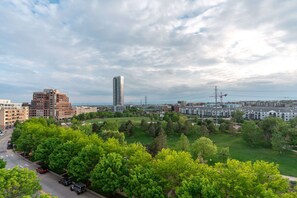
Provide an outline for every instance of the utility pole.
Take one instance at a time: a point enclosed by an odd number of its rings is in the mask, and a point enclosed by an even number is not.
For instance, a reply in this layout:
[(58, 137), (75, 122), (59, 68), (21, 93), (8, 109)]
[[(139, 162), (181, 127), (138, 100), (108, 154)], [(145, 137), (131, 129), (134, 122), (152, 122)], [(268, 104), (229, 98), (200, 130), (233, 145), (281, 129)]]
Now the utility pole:
[(145, 96), (145, 106), (147, 106), (147, 96)]

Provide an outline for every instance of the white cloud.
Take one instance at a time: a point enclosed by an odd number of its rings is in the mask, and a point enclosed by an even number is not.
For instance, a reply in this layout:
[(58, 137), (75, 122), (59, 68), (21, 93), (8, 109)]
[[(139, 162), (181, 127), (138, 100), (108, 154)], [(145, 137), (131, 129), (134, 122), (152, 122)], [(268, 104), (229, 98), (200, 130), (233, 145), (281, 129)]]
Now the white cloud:
[[(173, 102), (178, 99), (195, 100), (209, 100), (208, 96), (212, 94), (213, 86), (217, 85), (223, 89), (244, 89), (254, 91), (265, 89), (273, 90), (277, 83), (283, 86), (292, 87), (297, 81), (292, 75), (296, 73), (297, 51), (297, 17), (296, 13), (297, 5), (295, 1), (281, 1), (273, 0), (260, 2), (247, 0), (243, 1), (229, 0), (208, 1), (188, 0), (146, 0), (142, 1), (134, 0), (121, 1), (115, 0), (104, 1), (94, 0), (85, 1), (69, 0), (61, 1), (57, 4), (51, 4), (46, 0), (35, 1), (31, 0), (21, 1), (12, 1), (6, 0), (0, 3), (0, 87), (4, 97), (11, 98), (17, 101), (30, 100), (32, 92), (48, 87), (60, 89), (69, 94), (73, 102), (84, 102), (111, 103), (112, 91), (112, 77), (120, 74), (125, 76), (126, 101), (135, 101), (147, 94), (153, 102), (164, 101)], [(257, 79), (269, 82), (262, 86), (255, 86)], [(274, 93), (265, 92), (263, 98), (274, 97)], [(235, 99), (230, 95), (230, 100)]]

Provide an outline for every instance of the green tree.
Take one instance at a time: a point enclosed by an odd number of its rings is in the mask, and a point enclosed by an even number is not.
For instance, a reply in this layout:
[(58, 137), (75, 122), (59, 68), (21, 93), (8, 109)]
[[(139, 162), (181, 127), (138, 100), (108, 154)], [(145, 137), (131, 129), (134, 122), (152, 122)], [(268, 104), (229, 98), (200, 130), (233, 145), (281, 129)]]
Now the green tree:
[(180, 150), (185, 151), (189, 151), (190, 145), (189, 141), (186, 135), (182, 134), (181, 135), (179, 141), (177, 143), (177, 149)]
[(171, 120), (169, 117), (166, 125), (166, 129), (165, 129), (167, 134), (173, 134), (174, 132), (174, 128), (172, 120)]
[(229, 147), (222, 147), (224, 148), (220, 148), (218, 149), (217, 158), (218, 161), (221, 162), (225, 163), (230, 157)]
[(0, 169), (5, 168), (6, 164), (6, 163), (7, 162), (2, 159), (0, 159)]
[(146, 131), (148, 128), (148, 124), (146, 120), (142, 119), (141, 122), (141, 128)]
[(152, 122), (151, 122), (148, 127), (148, 131), (149, 135), (153, 136), (154, 138), (156, 134), (156, 131), (155, 124)]
[(90, 177), (90, 173), (94, 168), (97, 164), (104, 153), (104, 150), (100, 147), (90, 144), (92, 145), (88, 145), (81, 150), (76, 157), (72, 158), (68, 165), (68, 173), (79, 181), (87, 181)]
[(280, 130), (280, 127), (283, 125), (285, 125), (284, 121), (282, 119), (273, 117), (269, 117), (263, 120), (259, 123), (259, 127), (262, 129), (264, 138), (264, 145), (270, 147), (272, 146), (271, 142), (272, 134)]
[(147, 198), (156, 197), (165, 198), (164, 194), (163, 193), (163, 189), (160, 183), (160, 178), (158, 178), (158, 176), (154, 174), (152, 169), (147, 167), (145, 168), (141, 166), (136, 166), (135, 168), (130, 170), (129, 176), (126, 179), (126, 184), (124, 190), (125, 193), (130, 197), (138, 197)]
[(49, 163), (49, 157), (50, 155), (58, 145), (62, 144), (62, 143), (59, 139), (55, 138), (49, 138), (45, 140), (45, 141), (38, 145), (38, 146), (35, 152), (34, 153), (34, 158), (37, 160), (39, 160), (47, 164)]
[(101, 127), (100, 130), (102, 131), (106, 131), (104, 130), (109, 131), (118, 131), (119, 127), (117, 122), (115, 121), (104, 121), (104, 122)]
[(49, 158), (49, 167), (53, 170), (59, 173), (62, 173), (66, 169), (68, 164), (70, 161), (79, 151), (80, 150), (79, 145), (71, 141), (66, 142), (66, 143), (58, 145), (50, 155)]
[(98, 164), (97, 164), (91, 173), (91, 179), (92, 185), (93, 187), (102, 189), (104, 192), (108, 192), (113, 193), (118, 189), (122, 189), (124, 187), (125, 181), (125, 175), (127, 174), (126, 159), (120, 155), (116, 153), (110, 153), (105, 156), (104, 155)]
[(175, 189), (179, 186), (180, 186), (183, 180), (191, 175), (196, 172), (196, 165), (191, 156), (188, 152), (180, 151), (178, 152), (173, 150), (167, 149), (163, 149), (155, 158), (153, 165), (154, 170), (155, 174), (161, 177), (161, 182), (165, 184), (164, 189), (168, 196), (169, 197), (175, 194)]
[(244, 112), (239, 110), (235, 110), (237, 111), (232, 112), (232, 120), (237, 123), (243, 123), (244, 120), (243, 115), (244, 117)]
[(122, 133), (118, 131), (105, 130), (103, 131), (98, 135), (101, 137), (102, 137), (102, 139), (106, 140), (110, 138), (114, 138), (119, 140), (118, 141), (121, 143), (124, 143), (125, 139), (125, 137), (124, 133)]
[(204, 136), (208, 136), (209, 135), (209, 131), (206, 125), (202, 124), (201, 127), (201, 134)]
[(26, 196), (33, 196), (37, 191), (41, 189), (37, 175), (32, 171), (26, 168), (24, 168), (14, 167), (14, 168), (6, 170), (5, 168), (0, 169), (0, 197), (7, 198), (14, 198)]
[(245, 121), (242, 126), (241, 130), (242, 134), (242, 138), (249, 144), (252, 146), (258, 145), (262, 143), (263, 141), (263, 133), (262, 131), (257, 125), (254, 121)]
[(162, 150), (162, 149), (167, 147), (167, 136), (164, 131), (163, 129), (162, 129), (159, 134), (156, 138), (154, 138), (153, 144), (154, 152), (155, 154)]
[(100, 125), (97, 123), (93, 123), (92, 126), (92, 132), (95, 133), (99, 133), (100, 131)]
[(212, 157), (217, 154), (217, 147), (210, 139), (205, 137), (202, 137), (198, 139), (191, 145), (191, 152), (194, 159), (198, 158), (202, 158), (203, 160), (207, 160), (211, 158)]
[(212, 179), (218, 174), (210, 167), (206, 167), (206, 166), (202, 168), (204, 169), (199, 170), (199, 174), (194, 174), (182, 181), (182, 183), (176, 190), (177, 197), (184, 198), (197, 198), (204, 197), (209, 198), (207, 197), (216, 198), (225, 197), (220, 195), (219, 186), (215, 179)]
[(272, 149), (277, 151), (281, 154), (283, 150), (285, 150), (286, 149), (287, 141), (286, 141), (284, 136), (280, 133), (282, 132), (274, 132), (272, 135), (271, 141), (272, 147)]

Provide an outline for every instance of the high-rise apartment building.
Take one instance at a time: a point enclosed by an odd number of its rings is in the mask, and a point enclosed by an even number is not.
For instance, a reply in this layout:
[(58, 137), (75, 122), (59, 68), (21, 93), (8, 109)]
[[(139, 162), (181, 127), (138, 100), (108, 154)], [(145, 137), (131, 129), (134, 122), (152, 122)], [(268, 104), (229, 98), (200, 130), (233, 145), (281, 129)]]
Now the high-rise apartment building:
[(74, 110), (72, 107), (66, 94), (62, 93), (55, 89), (44, 89), (44, 91), (42, 92), (34, 92), (33, 94), (33, 98), (31, 102), (30, 111), (30, 117), (42, 117), (47, 118), (52, 117), (56, 119), (60, 119), (71, 118), (74, 114)]
[(114, 111), (123, 111), (124, 107), (124, 77), (122, 76), (118, 76), (113, 78), (113, 101)]
[(13, 127), (14, 123), (18, 120), (18, 121), (22, 122), (28, 119), (29, 114), (27, 106), (22, 106), (22, 104), (20, 103), (11, 103), (11, 101), (10, 100), (6, 100), (0, 99), (0, 129), (4, 129)]

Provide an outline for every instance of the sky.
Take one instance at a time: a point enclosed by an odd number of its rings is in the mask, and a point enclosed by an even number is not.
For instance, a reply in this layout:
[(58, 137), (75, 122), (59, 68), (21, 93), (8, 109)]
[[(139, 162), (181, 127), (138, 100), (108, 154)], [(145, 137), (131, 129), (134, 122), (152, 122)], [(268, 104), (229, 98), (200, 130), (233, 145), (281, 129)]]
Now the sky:
[(178, 100), (185, 100), (190, 102), (213, 101), (214, 87), (218, 87), (219, 92), (226, 94), (225, 101), (248, 100), (272, 100), (297, 99), (297, 0), (291, 0), (157, 0), (14, 0), (0, 0), (0, 98), (10, 99), (15, 102), (30, 102), (33, 92), (49, 88), (57, 89), (68, 95), (72, 103), (112, 104), (112, 77), (120, 75), (125, 76), (125, 103), (144, 104), (144, 96), (148, 97), (148, 103), (174, 103)]

